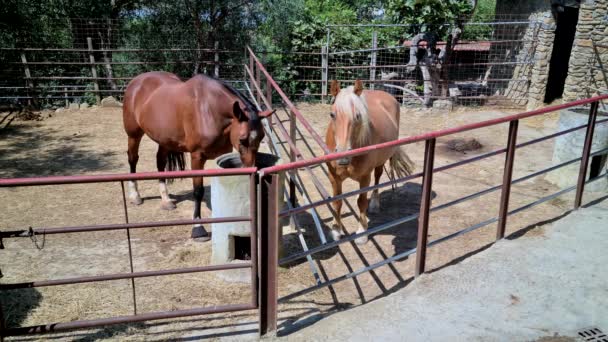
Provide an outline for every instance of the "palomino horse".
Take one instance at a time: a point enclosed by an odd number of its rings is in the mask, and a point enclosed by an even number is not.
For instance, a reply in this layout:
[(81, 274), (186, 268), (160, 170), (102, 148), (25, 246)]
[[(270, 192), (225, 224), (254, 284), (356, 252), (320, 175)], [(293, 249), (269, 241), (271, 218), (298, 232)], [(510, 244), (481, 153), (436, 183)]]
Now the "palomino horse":
[[(274, 113), (270, 111), (259, 112), (249, 100), (228, 84), (199, 74), (184, 83), (176, 75), (165, 72), (148, 72), (138, 76), (129, 83), (124, 96), (123, 113), (124, 128), (128, 136), (128, 159), (131, 173), (135, 173), (138, 160), (138, 151), (140, 142), (144, 133), (159, 145), (156, 157), (158, 170), (185, 170), (184, 153), (188, 151), (191, 155), (191, 166), (193, 170), (203, 169), (206, 161), (232, 151), (233, 147), (239, 152), (244, 165), (248, 167), (255, 165), (256, 154), (264, 133), (261, 120)], [(204, 195), (203, 177), (194, 177), (193, 182), (194, 210), (193, 218), (200, 218), (201, 201)], [(175, 209), (175, 205), (168, 195), (165, 179), (159, 179), (159, 185), (162, 209), (169, 210)], [(140, 205), (142, 201), (138, 191), (136, 182), (132, 181), (128, 185), (130, 202)], [(211, 237), (202, 225), (195, 225), (192, 232), (192, 237), (207, 240)]]
[[(363, 90), (362, 81), (356, 80), (355, 85), (341, 90), (338, 82), (334, 80), (331, 85), (331, 94), (335, 99), (331, 109), (331, 120), (326, 133), (326, 143), (329, 149), (338, 152), (386, 142), (397, 139), (399, 134), (400, 105), (390, 94), (383, 91), (369, 90)], [(413, 164), (407, 155), (399, 147), (378, 149), (359, 156), (344, 158), (328, 163), (334, 196), (342, 194), (342, 182), (348, 178), (359, 182), (360, 188), (369, 187), (373, 170), (376, 185), (379, 181), (386, 161), (390, 159), (390, 167), (399, 177), (406, 176), (413, 172)], [(367, 193), (361, 193), (358, 198), (361, 226), (356, 233), (364, 232), (368, 228), (367, 217), (368, 202)], [(336, 212), (336, 220), (331, 232), (334, 240), (339, 240), (342, 235), (342, 227), (341, 214), (342, 200), (334, 201), (334, 208)], [(372, 193), (369, 209), (370, 213), (378, 212), (380, 208), (378, 189)], [(354, 240), (359, 244), (367, 243), (368, 237), (364, 236)]]

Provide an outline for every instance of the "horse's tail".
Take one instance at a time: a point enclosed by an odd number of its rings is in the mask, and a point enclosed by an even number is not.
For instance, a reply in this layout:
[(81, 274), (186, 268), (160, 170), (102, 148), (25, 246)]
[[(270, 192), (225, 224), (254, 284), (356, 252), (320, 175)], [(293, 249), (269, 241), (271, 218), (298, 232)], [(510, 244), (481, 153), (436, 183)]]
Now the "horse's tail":
[[(167, 171), (181, 171), (185, 170), (185, 153), (181, 152), (169, 152), (167, 158), (167, 163), (165, 169)], [(172, 182), (172, 178), (167, 181)]]
[(390, 165), (390, 175), (392, 179), (406, 177), (412, 174), (414, 170), (415, 165), (403, 149), (397, 148), (392, 156), (389, 161)]

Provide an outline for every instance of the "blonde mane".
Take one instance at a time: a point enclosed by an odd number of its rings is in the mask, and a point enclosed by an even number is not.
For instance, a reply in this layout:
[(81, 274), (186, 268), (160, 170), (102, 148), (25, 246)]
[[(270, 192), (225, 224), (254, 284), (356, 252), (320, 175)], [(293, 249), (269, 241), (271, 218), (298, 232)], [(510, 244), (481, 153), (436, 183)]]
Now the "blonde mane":
[(355, 123), (357, 112), (360, 116), (360, 121), (353, 125), (353, 129), (351, 133), (351, 144), (353, 148), (365, 146), (368, 144), (370, 136), (370, 130), (371, 128), (367, 103), (363, 93), (359, 97), (354, 91), (354, 86), (350, 86), (341, 90), (336, 97), (335, 101), (336, 111), (345, 115), (347, 115), (351, 122)]

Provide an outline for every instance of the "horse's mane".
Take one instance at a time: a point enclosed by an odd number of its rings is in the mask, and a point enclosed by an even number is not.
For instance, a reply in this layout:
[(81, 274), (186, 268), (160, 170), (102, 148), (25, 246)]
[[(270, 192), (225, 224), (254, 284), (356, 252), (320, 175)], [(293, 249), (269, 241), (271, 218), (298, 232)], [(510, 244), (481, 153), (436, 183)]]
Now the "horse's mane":
[(343, 89), (342, 89), (336, 97), (335, 104), (337, 111), (349, 116), (349, 118), (353, 123), (357, 112), (360, 116), (360, 123), (352, 128), (354, 128), (351, 134), (351, 143), (354, 148), (364, 146), (369, 142), (371, 125), (370, 127), (369, 113), (367, 103), (364, 95), (359, 96), (355, 94), (353, 85)]

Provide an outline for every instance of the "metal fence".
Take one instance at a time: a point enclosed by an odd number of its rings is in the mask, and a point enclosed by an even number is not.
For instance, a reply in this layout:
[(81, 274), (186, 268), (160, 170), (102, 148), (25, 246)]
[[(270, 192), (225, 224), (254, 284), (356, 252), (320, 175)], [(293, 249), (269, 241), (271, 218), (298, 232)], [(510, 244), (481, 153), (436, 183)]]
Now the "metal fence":
[[(32, 238), (56, 234), (85, 233), (99, 231), (125, 230), (128, 244), (130, 272), (92, 276), (49, 280), (39, 280), (17, 283), (0, 283), (0, 291), (51, 286), (57, 286), (127, 279), (131, 279), (133, 314), (128, 316), (109, 317), (91, 320), (79, 320), (68, 322), (55, 322), (40, 325), (23, 327), (6, 327), (0, 304), (0, 339), (11, 336), (58, 332), (66, 330), (86, 328), (170, 318), (258, 309), (258, 301), (257, 220), (256, 168), (241, 168), (239, 169), (220, 169), (174, 172), (157, 172), (130, 174), (118, 174), (83, 176), (64, 176), (32, 178), (0, 179), (0, 187), (12, 187), (98, 183), (119, 182), (121, 186), (124, 212), (124, 224), (115, 224), (61, 227), (37, 228), (4, 231), (0, 231), (0, 249), (6, 248), (1, 240), (9, 238)], [(130, 222), (124, 186), (124, 181), (167, 179), (199, 177), (224, 177), (240, 176), (249, 176), (250, 188), (250, 215), (244, 216), (147, 222)], [(134, 271), (130, 230), (135, 229), (178, 226), (195, 224), (224, 223), (229, 222), (251, 222), (251, 260), (244, 263), (201, 266), (184, 268), (164, 269), (152, 271)], [(252, 298), (250, 303), (234, 304), (166, 311), (139, 313), (137, 307), (137, 292), (134, 279), (142, 278), (237, 269), (247, 268), (251, 270), (251, 284)]]
[[(426, 249), (498, 221), (496, 239), (503, 238), (508, 217), (576, 189), (574, 209), (581, 206), (585, 184), (607, 175), (603, 174), (593, 179), (585, 179), (591, 156), (608, 153), (608, 149), (591, 152), (592, 141), (595, 125), (608, 123), (608, 118), (598, 120), (598, 104), (608, 98), (604, 95), (514, 115), (453, 128), (426, 133), (340, 153), (330, 153), (322, 138), (289, 98), (252, 50), (248, 49), (248, 64), (244, 67), (247, 80), (244, 86), (259, 106), (281, 109), (288, 118), (284, 120), (279, 116), (264, 124), (269, 137), (271, 147), (275, 153), (285, 152), (289, 157), (289, 163), (258, 170), (254, 168), (137, 174), (13, 179), (0, 179), (0, 187), (32, 186), (102, 182), (121, 182), (133, 180), (203, 176), (208, 177), (239, 175), (250, 175), (251, 216), (177, 221), (130, 223), (125, 205), (125, 224), (47, 228), (2, 232), (3, 239), (37, 235), (124, 229), (170, 226), (183, 224), (244, 221), (251, 221), (251, 262), (237, 265), (202, 266), (194, 268), (141, 272), (128, 273), (0, 285), (0, 290), (28, 287), (49, 286), (88, 282), (200, 272), (240, 267), (252, 268), (252, 303), (214, 307), (139, 314), (136, 310), (136, 290), (132, 282), (134, 315), (86, 321), (77, 321), (8, 329), (1, 325), (0, 336), (39, 333), (112, 324), (240, 310), (260, 309), (260, 333), (266, 334), (277, 330), (278, 304), (302, 295), (373, 270), (409, 255), (416, 254), (415, 275), (425, 272)], [(297, 228), (297, 213), (309, 211), (317, 224), (319, 219), (315, 212), (318, 206), (329, 206), (332, 202), (384, 187), (408, 181), (422, 177), (422, 198), (419, 212), (369, 229), (362, 233), (349, 235), (338, 241), (328, 242), (321, 227), (317, 225), (321, 245), (310, 248), (300, 231), (299, 235), (302, 251), (279, 259), (279, 219), (290, 216)], [(335, 196), (329, 193), (310, 168), (317, 167), (325, 171), (325, 163), (345, 157), (360, 155), (375, 149), (395, 147), (425, 141), (425, 156), (423, 172)], [(417, 247), (397, 254), (376, 263), (332, 279), (321, 279), (316, 271), (313, 255), (365, 236), (383, 231), (398, 224), (418, 219), (418, 238)], [(435, 207), (431, 207), (431, 195), (433, 174), (505, 153), (503, 183)], [(574, 159), (516, 179), (512, 178), (515, 150), (582, 129), (587, 130), (582, 157)], [(438, 167), (434, 166), (435, 143), (437, 138), (496, 125), (509, 122), (508, 147)], [(498, 190), (502, 191), (498, 216), (428, 242), (429, 214)], [(510, 186), (568, 165), (580, 162), (580, 172), (576, 185), (509, 211)], [(589, 123), (529, 141), (517, 143), (518, 122), (524, 119), (582, 105), (590, 105)], [(307, 259), (316, 278), (316, 285), (278, 298), (278, 267), (299, 259)], [(312, 202), (302, 181), (302, 174), (309, 176), (323, 200)], [(288, 186), (285, 191), (289, 199), (286, 209), (279, 208), (281, 174), (285, 174)], [(318, 144), (324, 155), (316, 156), (311, 144)], [(311, 154), (313, 158), (304, 158), (304, 148)], [(297, 192), (305, 200), (297, 204)], [(126, 203), (123, 187), (123, 204)], [(310, 136), (314, 143), (305, 137)]]
[[(283, 107), (288, 116), (289, 130), (283, 125), (283, 120), (276, 120), (269, 132), (273, 139), (284, 143), (275, 144), (278, 151), (281, 147), (290, 155), (290, 163), (266, 168), (259, 170), (262, 192), (275, 193), (279, 191), (279, 174), (286, 173), (290, 184), (288, 209), (278, 211), (275, 197), (269, 197), (270, 204), (263, 204), (260, 218), (268, 232), (268, 237), (276, 237), (280, 218), (288, 217), (297, 222), (296, 214), (308, 211), (314, 216), (321, 245), (310, 248), (299, 231), (302, 251), (279, 259), (277, 253), (273, 253), (268, 267), (283, 266), (300, 259), (307, 259), (315, 275), (316, 283), (308, 288), (278, 298), (276, 290), (277, 278), (265, 280), (274, 287), (263, 298), (267, 311), (265, 326), (269, 331), (276, 329), (278, 304), (357, 276), (416, 253), (415, 276), (425, 273), (426, 255), (427, 249), (467, 233), (497, 222), (496, 239), (503, 239), (508, 217), (572, 191), (576, 191), (574, 208), (578, 209), (581, 205), (585, 184), (606, 177), (606, 172), (591, 179), (586, 179), (590, 157), (608, 154), (608, 149), (591, 152), (595, 125), (608, 123), (608, 118), (597, 120), (599, 102), (608, 99), (608, 94), (528, 112), (418, 135), (338, 153), (330, 153), (324, 141), (273, 79), (253, 52), (249, 49), (250, 57), (248, 73), (255, 98), (270, 107), (272, 94), (276, 92), (281, 97), (278, 107)], [(329, 205), (333, 202), (381, 188), (387, 187), (422, 177), (422, 195), (419, 213), (403, 217), (391, 222), (368, 228), (365, 232), (348, 235), (337, 241), (328, 241), (321, 228), (315, 208), (328, 205), (333, 216), (337, 214)], [(424, 167), (422, 172), (335, 196), (327, 191), (316, 175), (310, 170), (314, 167), (321, 168), (326, 175), (325, 163), (347, 157), (354, 157), (376, 149), (400, 146), (425, 141)], [(389, 257), (381, 261), (336, 278), (323, 280), (319, 277), (312, 259), (313, 255), (416, 219), (418, 219), (418, 238), (416, 247)], [(437, 206), (431, 208), (431, 194), (434, 174), (504, 153), (503, 183)], [(496, 125), (509, 122), (508, 147), (438, 167), (434, 166), (436, 138)], [(582, 129), (586, 130), (585, 142), (581, 157), (552, 166), (516, 179), (512, 177), (516, 150)], [(429, 214), (499, 190), (501, 193), (499, 211), (497, 216), (432, 241), (428, 241)], [(581, 162), (577, 184), (509, 211), (509, 202), (511, 186), (577, 162)], [(589, 123), (525, 142), (517, 142), (519, 120), (542, 115), (565, 109), (589, 104)], [(314, 186), (323, 199), (312, 203), (299, 173), (303, 173), (312, 179)], [(304, 130), (326, 154), (321, 156), (316, 156), (305, 136)], [(297, 141), (303, 141), (304, 147), (314, 158), (305, 159)], [(269, 244), (268, 250), (278, 250), (277, 239), (273, 238), (265, 242)], [(305, 203), (296, 207), (296, 189), (299, 189)]]
[[(526, 104), (540, 23), (534, 18), (515, 16), (497, 16), (494, 22), (468, 22), (462, 26), (461, 37), (440, 62), (409, 64), (413, 33), (420, 28), (415, 25), (328, 25), (326, 42), (312, 51), (255, 51), (283, 90), (295, 101), (314, 102), (328, 100), (328, 82), (335, 79), (348, 84), (359, 78), (366, 81), (372, 88), (386, 90), (398, 98), (403, 104), (413, 106), (428, 105), (432, 100), (449, 98), (459, 104), (469, 105), (498, 104), (509, 106)], [(56, 106), (72, 102), (98, 102), (100, 97), (112, 95), (120, 98), (128, 82), (137, 75), (146, 71), (161, 70), (172, 72), (183, 78), (188, 78), (197, 73), (204, 73), (233, 82), (240, 90), (245, 77), (241, 65), (247, 62), (245, 51), (223, 47), (227, 44), (221, 41), (201, 47), (190, 34), (180, 34), (180, 30), (151, 29), (145, 25), (123, 20), (69, 19), (52, 21), (55, 28), (66, 32), (66, 36), (56, 41), (23, 40), (13, 46), (0, 48), (0, 59), (5, 61), (0, 67), (0, 102), (38, 101), (44, 104)], [(437, 27), (438, 37), (444, 37), (456, 27), (452, 23)], [(445, 52), (447, 43), (444, 38), (437, 40), (436, 48)], [(415, 44), (422, 50), (425, 45)]]

